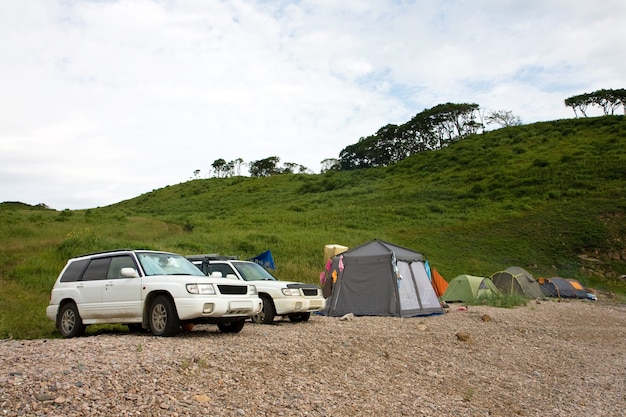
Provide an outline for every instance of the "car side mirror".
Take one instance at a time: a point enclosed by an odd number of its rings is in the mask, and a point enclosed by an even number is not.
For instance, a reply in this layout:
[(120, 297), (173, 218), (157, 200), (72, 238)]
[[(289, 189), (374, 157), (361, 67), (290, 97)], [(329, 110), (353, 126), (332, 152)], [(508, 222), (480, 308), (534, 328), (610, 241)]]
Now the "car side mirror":
[(126, 278), (135, 278), (139, 277), (139, 275), (135, 268), (127, 267), (123, 268), (122, 268), (120, 272), (121, 277)]

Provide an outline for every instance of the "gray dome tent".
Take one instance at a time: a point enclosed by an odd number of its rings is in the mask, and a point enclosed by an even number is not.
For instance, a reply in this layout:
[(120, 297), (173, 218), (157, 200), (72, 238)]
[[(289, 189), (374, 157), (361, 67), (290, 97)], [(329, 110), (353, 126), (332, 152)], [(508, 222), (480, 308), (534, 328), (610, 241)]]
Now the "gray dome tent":
[(409, 317), (444, 313), (443, 309), (428, 276), (426, 262), (422, 254), (409, 249), (379, 240), (374, 240), (332, 257), (332, 267), (325, 276), (324, 293), (329, 295), (326, 301), (326, 314), (330, 316), (342, 316), (349, 313), (359, 316), (386, 316)]
[(553, 277), (549, 278), (538, 278), (538, 282), (544, 294), (549, 297), (568, 298), (574, 298), (587, 299), (587, 292), (579, 281), (572, 279), (567, 279), (560, 277)]

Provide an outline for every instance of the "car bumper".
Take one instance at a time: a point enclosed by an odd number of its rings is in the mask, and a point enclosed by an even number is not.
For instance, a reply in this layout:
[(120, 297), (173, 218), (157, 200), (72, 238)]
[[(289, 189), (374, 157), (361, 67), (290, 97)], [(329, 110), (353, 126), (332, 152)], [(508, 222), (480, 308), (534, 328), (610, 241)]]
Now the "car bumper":
[(46, 315), (49, 320), (56, 321), (59, 308), (59, 305), (49, 305), (46, 309)]
[(237, 298), (215, 297), (192, 297), (188, 298), (179, 298), (175, 300), (177, 312), (180, 320), (192, 320), (198, 318), (217, 318), (248, 317), (257, 314), (262, 310), (262, 300), (258, 297), (241, 297)]
[(325, 299), (322, 297), (284, 297), (286, 298), (273, 299), (276, 312), (277, 315), (282, 315), (294, 313), (311, 312), (319, 311), (325, 309)]

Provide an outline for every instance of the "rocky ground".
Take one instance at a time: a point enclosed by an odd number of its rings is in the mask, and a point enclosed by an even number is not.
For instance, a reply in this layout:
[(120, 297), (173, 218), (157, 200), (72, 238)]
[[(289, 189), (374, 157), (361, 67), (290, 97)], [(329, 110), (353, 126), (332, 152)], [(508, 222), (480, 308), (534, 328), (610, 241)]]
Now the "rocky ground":
[(156, 338), (147, 334), (107, 333), (66, 340), (0, 340), (0, 416), (434, 416), (625, 416), (626, 408), (626, 305), (599, 301), (531, 302), (527, 306), (510, 309), (452, 305), (446, 315), (422, 318), (392, 318), (360, 317), (344, 319), (314, 316), (304, 324), (278, 320), (275, 325), (247, 324), (240, 334), (220, 334), (214, 326), (200, 326), (175, 338)]

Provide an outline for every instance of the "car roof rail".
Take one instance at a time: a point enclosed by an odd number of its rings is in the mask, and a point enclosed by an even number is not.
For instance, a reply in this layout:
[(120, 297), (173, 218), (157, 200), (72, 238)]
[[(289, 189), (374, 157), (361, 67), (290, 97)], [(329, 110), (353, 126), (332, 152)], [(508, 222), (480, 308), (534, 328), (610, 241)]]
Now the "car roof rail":
[(240, 259), (236, 256), (231, 256), (215, 254), (198, 254), (196, 255), (190, 255), (186, 256), (186, 258), (193, 261), (216, 260), (235, 260)]
[(84, 254), (76, 256), (72, 258), (77, 258), (97, 255), (110, 253), (117, 252), (121, 252), (136, 251), (133, 249), (125, 248), (121, 248), (119, 249), (114, 249), (89, 253)]

